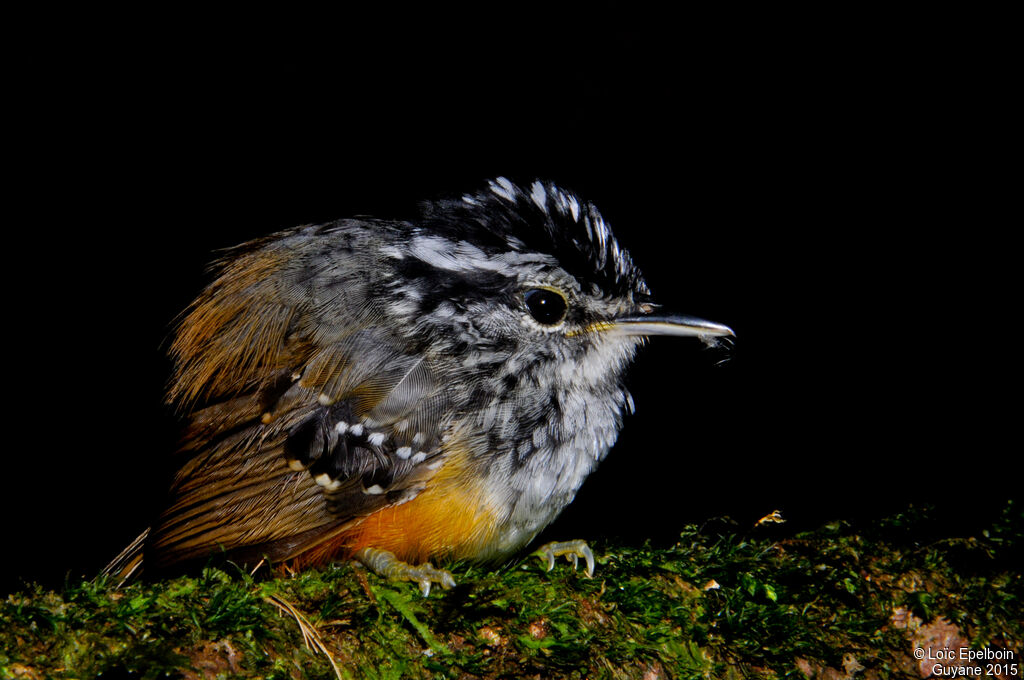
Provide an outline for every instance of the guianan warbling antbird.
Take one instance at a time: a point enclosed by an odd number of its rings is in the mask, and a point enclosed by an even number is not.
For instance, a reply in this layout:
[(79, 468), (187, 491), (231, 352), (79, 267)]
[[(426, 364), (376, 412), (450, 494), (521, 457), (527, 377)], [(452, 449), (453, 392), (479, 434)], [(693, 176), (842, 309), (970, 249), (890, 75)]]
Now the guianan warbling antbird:
[[(342, 558), (357, 558), (379, 574), (418, 582), (426, 595), (432, 582), (451, 588), (455, 579), (427, 559), (499, 560), (524, 548), (565, 508), (614, 443), (632, 399), (623, 384), (624, 373), (645, 337), (655, 335), (717, 337), (733, 335), (728, 327), (696, 318), (660, 314), (639, 270), (595, 207), (557, 186), (539, 181), (523, 187), (499, 177), (478, 193), (427, 203), (416, 221), (359, 218), (291, 229), (235, 247), (219, 262), (215, 279), (186, 311), (170, 349), (175, 367), (167, 398), (185, 414), (181, 451), (188, 460), (175, 476), (167, 504), (151, 526), (107, 568), (122, 577), (177, 568), (223, 553), (238, 564), (255, 565), (264, 559), (296, 569)], [(593, 554), (582, 540), (546, 545), (545, 555), (585, 559), (592, 574)]]

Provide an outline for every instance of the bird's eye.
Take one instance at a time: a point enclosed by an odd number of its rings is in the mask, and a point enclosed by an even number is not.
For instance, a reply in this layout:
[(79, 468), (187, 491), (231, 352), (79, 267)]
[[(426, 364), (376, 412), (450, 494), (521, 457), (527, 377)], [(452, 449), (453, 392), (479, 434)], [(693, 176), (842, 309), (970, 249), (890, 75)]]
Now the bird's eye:
[(539, 288), (526, 290), (524, 297), (526, 305), (532, 317), (538, 322), (544, 325), (555, 325), (565, 317), (567, 310), (567, 301), (565, 297), (554, 290)]

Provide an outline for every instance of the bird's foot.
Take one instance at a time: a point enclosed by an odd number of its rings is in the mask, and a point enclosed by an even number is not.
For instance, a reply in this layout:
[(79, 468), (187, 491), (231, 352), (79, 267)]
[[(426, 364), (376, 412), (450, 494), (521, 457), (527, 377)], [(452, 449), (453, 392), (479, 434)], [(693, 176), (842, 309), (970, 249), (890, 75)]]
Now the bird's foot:
[(550, 571), (554, 566), (556, 557), (563, 556), (573, 565), (574, 571), (577, 567), (578, 559), (583, 558), (586, 563), (586, 574), (588, 578), (593, 576), (595, 565), (593, 553), (585, 541), (581, 540), (573, 540), (561, 542), (553, 542), (543, 545), (534, 553), (547, 562), (547, 570)]
[(375, 573), (390, 580), (406, 580), (418, 583), (424, 597), (428, 596), (433, 583), (440, 584), (445, 590), (453, 588), (456, 584), (453, 576), (448, 570), (438, 569), (428, 562), (418, 566), (414, 566), (400, 560), (392, 552), (373, 548), (365, 548), (356, 552), (354, 557)]

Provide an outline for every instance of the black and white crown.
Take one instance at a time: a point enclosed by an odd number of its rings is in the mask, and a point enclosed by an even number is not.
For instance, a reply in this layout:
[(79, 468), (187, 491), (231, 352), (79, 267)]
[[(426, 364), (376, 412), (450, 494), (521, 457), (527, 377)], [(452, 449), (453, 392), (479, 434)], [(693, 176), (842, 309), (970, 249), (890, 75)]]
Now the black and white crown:
[(609, 226), (596, 207), (550, 182), (535, 181), (527, 187), (519, 186), (502, 176), (490, 181), (487, 189), (455, 199), (447, 199), (426, 203), (423, 208), (425, 221), (439, 233), (472, 243), (489, 254), (511, 251), (544, 253), (553, 256), (561, 266), (584, 285), (596, 286), (602, 294), (615, 296), (632, 294), (646, 297), (650, 292), (641, 273), (626, 250), (620, 246)]

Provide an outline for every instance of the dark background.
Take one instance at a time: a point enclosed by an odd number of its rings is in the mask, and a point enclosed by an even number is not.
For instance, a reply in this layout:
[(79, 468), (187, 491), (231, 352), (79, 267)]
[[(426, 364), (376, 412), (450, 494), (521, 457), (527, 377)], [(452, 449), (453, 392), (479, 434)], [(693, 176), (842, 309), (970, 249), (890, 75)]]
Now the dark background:
[(492, 176), (551, 179), (597, 203), (665, 306), (731, 325), (739, 336), (728, 360), (692, 341), (657, 338), (643, 351), (630, 378), (637, 407), (613, 452), (546, 536), (671, 541), (682, 525), (728, 514), (742, 530), (779, 508), (794, 532), (840, 518), (860, 522), (924, 502), (936, 505), (938, 527), (948, 534), (974, 531), (1019, 490), (1018, 447), (999, 433), (1015, 411), (1001, 389), (1016, 382), (1009, 327), (1016, 310), (1001, 297), (1011, 286), (1001, 203), (1009, 193), (1010, 124), (1000, 39), (988, 39), (989, 20), (951, 16), (784, 15), (735, 10), (660, 14), (611, 2), (559, 8), (527, 5), (474, 14), (289, 19), (274, 17), (135, 17), (126, 29), (78, 30), (73, 19), (16, 61), (15, 198), (26, 210), (11, 224), (8, 283), (9, 386), (7, 471), (4, 475), (5, 589), (28, 579), (50, 584), (95, 572), (144, 527), (162, 492), (175, 421), (161, 403), (169, 366), (163, 355), (177, 313), (200, 291), (214, 251), (285, 227), (355, 215), (413, 217), (418, 200), (475, 190)]

